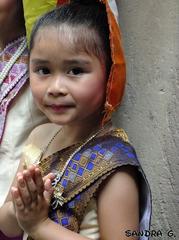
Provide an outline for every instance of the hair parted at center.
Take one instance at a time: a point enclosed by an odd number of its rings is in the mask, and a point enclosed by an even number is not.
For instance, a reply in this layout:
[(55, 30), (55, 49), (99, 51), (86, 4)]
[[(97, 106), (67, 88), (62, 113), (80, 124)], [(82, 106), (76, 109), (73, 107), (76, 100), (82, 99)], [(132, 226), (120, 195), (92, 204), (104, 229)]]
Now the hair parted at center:
[(105, 5), (98, 0), (82, 1), (75, 0), (68, 4), (64, 4), (49, 12), (42, 16), (35, 24), (31, 34), (29, 50), (31, 51), (33, 49), (35, 38), (37, 34), (39, 29), (41, 29), (52, 26), (58, 29), (63, 29), (63, 33), (67, 35), (71, 36), (73, 44), (77, 50), (81, 51), (81, 50), (85, 51), (89, 54), (92, 54), (105, 62), (106, 72), (109, 76), (109, 72), (111, 67), (111, 55), (109, 35), (109, 28), (106, 10)]

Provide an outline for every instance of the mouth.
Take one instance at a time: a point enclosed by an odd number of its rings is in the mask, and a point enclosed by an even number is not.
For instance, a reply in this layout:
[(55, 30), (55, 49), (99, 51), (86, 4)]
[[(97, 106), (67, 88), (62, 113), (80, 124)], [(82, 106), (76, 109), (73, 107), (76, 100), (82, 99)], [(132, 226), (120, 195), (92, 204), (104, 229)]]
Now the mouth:
[(54, 112), (58, 113), (62, 113), (70, 109), (70, 108), (74, 108), (74, 105), (60, 105), (53, 104), (49, 105), (45, 105), (52, 110)]

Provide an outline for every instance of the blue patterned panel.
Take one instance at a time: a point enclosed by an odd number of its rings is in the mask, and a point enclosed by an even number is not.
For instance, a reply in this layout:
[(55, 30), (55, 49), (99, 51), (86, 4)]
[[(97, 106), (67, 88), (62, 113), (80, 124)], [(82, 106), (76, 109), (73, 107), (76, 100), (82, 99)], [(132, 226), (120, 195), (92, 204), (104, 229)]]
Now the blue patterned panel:
[(68, 203), (68, 207), (73, 208), (75, 207), (75, 201), (73, 199), (72, 201)]
[(49, 213), (49, 218), (56, 223), (59, 223), (59, 221), (56, 211), (52, 211), (50, 212)]
[(126, 154), (128, 158), (136, 158), (136, 157), (135, 153), (132, 148), (127, 146), (123, 146), (122, 149), (122, 151)]
[(98, 152), (100, 155), (104, 155), (105, 154), (107, 150), (103, 148)]
[(90, 175), (89, 172), (98, 171), (98, 166), (102, 166), (102, 162), (106, 164), (112, 160), (114, 155), (117, 156), (116, 161), (122, 162), (126, 162), (129, 158), (133, 161), (134, 158), (135, 160), (135, 152), (133, 152), (133, 150), (130, 146), (119, 141), (117, 143), (116, 141), (112, 142), (111, 141), (106, 141), (105, 144), (98, 144), (98, 143), (90, 148), (82, 149), (81, 152), (76, 153), (71, 160), (67, 170), (66, 170), (61, 182), (61, 183), (63, 187), (69, 189), (71, 192), (73, 189), (73, 182), (74, 184), (76, 180), (80, 186), (84, 180)]
[(83, 156), (82, 156), (80, 161), (80, 165), (83, 167), (85, 167), (87, 163), (89, 160), (87, 157)]
[(113, 146), (111, 149), (112, 152), (115, 153), (118, 151), (118, 147), (117, 146)]
[(61, 223), (63, 227), (64, 225), (64, 227), (69, 225), (69, 221), (67, 217), (63, 217), (65, 218), (61, 218)]
[(72, 165), (72, 161), (71, 159), (68, 165), (70, 167)]
[(79, 153), (75, 154), (76, 155), (72, 158), (76, 161), (79, 161), (81, 157), (81, 155), (82, 154)]
[(74, 199), (67, 203), (67, 204), (70, 209), (74, 209), (75, 208), (77, 203), (80, 201), (81, 201), (81, 194), (78, 194)]
[(87, 168), (86, 166), (87, 170), (91, 171), (89, 170), (92, 170), (94, 167), (94, 163), (90, 162), (87, 164)]
[(101, 148), (102, 148), (100, 144), (98, 144), (94, 146), (93, 149), (93, 150), (98, 152), (98, 150), (99, 152)]
[(136, 157), (134, 153), (130, 152), (128, 152), (127, 155), (129, 158), (134, 158), (135, 160)]
[(90, 160), (95, 160), (97, 156), (97, 154), (93, 153), (92, 153), (90, 157)]
[(88, 158), (91, 154), (92, 150), (90, 149), (88, 149), (84, 151), (83, 156), (87, 157)]
[(68, 176), (69, 172), (68, 168), (67, 170), (66, 168), (65, 175), (66, 176)]
[(76, 171), (77, 169), (77, 164), (75, 162), (72, 166), (72, 169)]
[(76, 173), (72, 172), (70, 172), (69, 175), (68, 179), (72, 182), (74, 182), (74, 181), (76, 177)]
[(77, 174), (77, 175), (82, 176), (85, 169), (81, 167), (79, 167)]
[(107, 151), (104, 156), (105, 161), (106, 160), (110, 160), (112, 157), (113, 155), (114, 154), (109, 151)]
[(76, 197), (77, 200), (81, 200), (81, 195), (79, 193)]
[(67, 186), (68, 182), (65, 178), (62, 183), (62, 186), (65, 188)]
[(135, 153), (134, 153), (132, 148), (129, 146), (124, 145), (126, 144), (120, 143), (116, 143), (111, 149), (111, 151), (114, 153), (118, 151), (116, 150), (120, 150), (125, 153), (125, 155), (129, 158), (136, 158), (136, 157)]
[(124, 146), (124, 144), (123, 143), (119, 143), (119, 142), (114, 145), (119, 148), (120, 148)]

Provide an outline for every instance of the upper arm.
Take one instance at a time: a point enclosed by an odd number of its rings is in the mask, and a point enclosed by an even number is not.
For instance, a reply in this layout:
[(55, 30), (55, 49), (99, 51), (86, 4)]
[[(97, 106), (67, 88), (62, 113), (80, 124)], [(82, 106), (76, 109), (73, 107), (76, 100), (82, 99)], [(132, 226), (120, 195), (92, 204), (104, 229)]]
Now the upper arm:
[[(98, 198), (98, 215), (99, 225), (101, 240), (112, 240), (110, 239), (117, 240), (121, 239), (124, 240), (128, 240), (128, 238), (125, 234), (125, 231), (130, 230), (138, 230), (139, 226), (139, 196), (134, 167), (125, 166), (120, 168), (120, 170), (111, 177), (103, 188), (100, 192)], [(136, 240), (136, 238), (131, 238), (131, 240)]]

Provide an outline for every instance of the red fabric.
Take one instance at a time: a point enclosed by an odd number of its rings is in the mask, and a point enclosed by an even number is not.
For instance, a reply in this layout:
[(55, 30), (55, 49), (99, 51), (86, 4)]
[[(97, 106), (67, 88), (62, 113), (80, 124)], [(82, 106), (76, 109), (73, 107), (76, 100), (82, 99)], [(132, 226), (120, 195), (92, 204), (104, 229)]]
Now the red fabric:
[(68, 3), (70, 1), (66, 0), (57, 0), (57, 5), (61, 5), (65, 3)]

